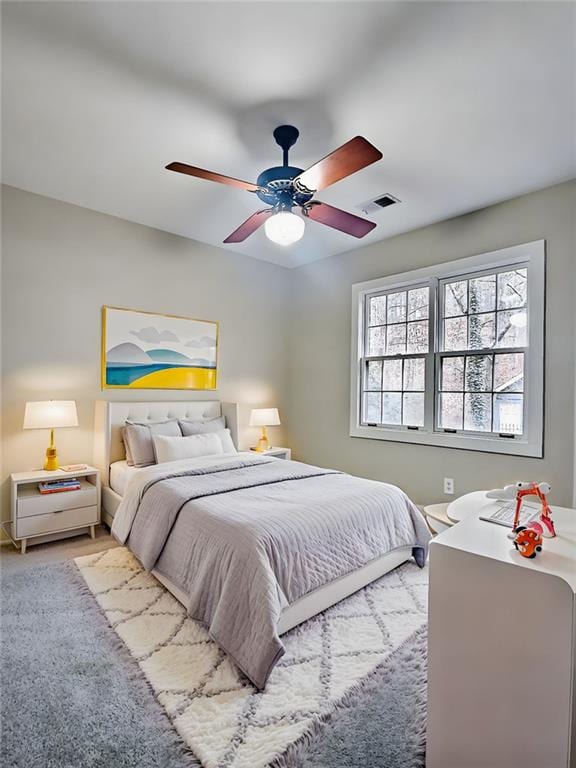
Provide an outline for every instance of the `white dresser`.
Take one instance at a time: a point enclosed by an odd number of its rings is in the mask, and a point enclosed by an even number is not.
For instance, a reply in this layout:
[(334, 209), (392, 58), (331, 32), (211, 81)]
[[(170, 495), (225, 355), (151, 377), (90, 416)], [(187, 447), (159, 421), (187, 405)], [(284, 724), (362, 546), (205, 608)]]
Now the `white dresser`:
[(431, 541), (430, 552), (428, 721), (427, 734), (427, 768), (576, 768), (576, 510), (552, 507), (558, 536), (544, 541), (543, 551), (532, 561), (517, 554), (507, 536), (509, 529), (478, 519), (478, 508), (494, 503), (476, 496), (477, 511)]
[[(37, 542), (66, 537), (86, 528), (94, 538), (96, 526), (100, 520), (100, 478), (99, 471), (91, 466), (73, 473), (66, 473), (60, 470), (50, 471), (39, 470), (33, 472), (15, 473), (11, 475), (11, 534), (14, 541), (20, 542), (22, 554), (25, 553), (28, 540), (33, 539)], [(78, 478), (81, 486), (79, 490), (43, 495), (38, 491), (38, 483), (45, 481), (64, 479), (73, 477)]]

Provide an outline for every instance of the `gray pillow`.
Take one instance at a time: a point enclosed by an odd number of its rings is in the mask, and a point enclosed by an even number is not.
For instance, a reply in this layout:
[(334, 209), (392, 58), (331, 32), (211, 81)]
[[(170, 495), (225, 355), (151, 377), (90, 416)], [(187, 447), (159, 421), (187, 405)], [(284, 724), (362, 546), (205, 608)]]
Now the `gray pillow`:
[(129, 466), (134, 466), (134, 464), (128, 443), (126, 436), (126, 428), (122, 426), (121, 433), (121, 440), (124, 446), (126, 461)]
[(142, 424), (130, 422), (126, 422), (125, 429), (125, 438), (129, 454), (133, 462), (133, 466), (140, 467), (152, 465), (156, 463), (156, 457), (152, 435), (160, 435), (176, 437), (181, 437), (182, 433), (177, 420), (170, 420), (168, 421)]
[(211, 433), (223, 430), (226, 426), (224, 416), (212, 418), (211, 419), (194, 421), (180, 420), (179, 423), (181, 431), (183, 436), (189, 436), (193, 435)]

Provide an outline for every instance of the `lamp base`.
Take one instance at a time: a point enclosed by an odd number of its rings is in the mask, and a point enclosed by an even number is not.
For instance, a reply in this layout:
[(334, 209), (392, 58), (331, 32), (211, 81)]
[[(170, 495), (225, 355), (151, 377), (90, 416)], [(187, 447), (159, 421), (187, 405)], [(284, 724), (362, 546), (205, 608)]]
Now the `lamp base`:
[(266, 427), (262, 427), (262, 433), (254, 450), (258, 452), (264, 452), (270, 449), (270, 444), (268, 439)]
[(46, 457), (43, 469), (46, 471), (54, 471), (60, 468), (59, 466), (56, 448), (53, 446), (51, 446), (46, 449)]

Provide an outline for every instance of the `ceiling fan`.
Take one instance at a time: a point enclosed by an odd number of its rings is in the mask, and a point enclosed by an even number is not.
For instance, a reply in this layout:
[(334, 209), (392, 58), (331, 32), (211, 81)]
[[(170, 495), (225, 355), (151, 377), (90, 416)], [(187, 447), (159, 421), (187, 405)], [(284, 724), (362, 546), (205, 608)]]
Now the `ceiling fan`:
[[(308, 218), (358, 238), (364, 237), (375, 227), (375, 223), (313, 199), (317, 192), (373, 163), (382, 158), (382, 153), (361, 136), (355, 137), (316, 163), (306, 170), (290, 165), (288, 158), (289, 150), (297, 141), (300, 132), (294, 126), (280, 125), (273, 131), (274, 138), (283, 151), (283, 164), (265, 170), (259, 175), (255, 184), (178, 162), (173, 162), (165, 167), (169, 170), (233, 186), (256, 194), (258, 198), (271, 207), (255, 212), (225, 239), (224, 243), (242, 243), (263, 224), (268, 238), (281, 245), (289, 245), (301, 239), (305, 228), (304, 219)], [(292, 212), (293, 207), (300, 208), (303, 218)]]

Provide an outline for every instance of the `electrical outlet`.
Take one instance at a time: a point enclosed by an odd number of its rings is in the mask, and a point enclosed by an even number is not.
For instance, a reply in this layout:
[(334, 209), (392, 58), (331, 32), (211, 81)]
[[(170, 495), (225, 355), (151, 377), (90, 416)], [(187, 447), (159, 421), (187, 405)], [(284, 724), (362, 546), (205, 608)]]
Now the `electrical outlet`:
[(444, 478), (444, 494), (449, 495), (453, 495), (454, 493), (454, 479), (452, 478)]

